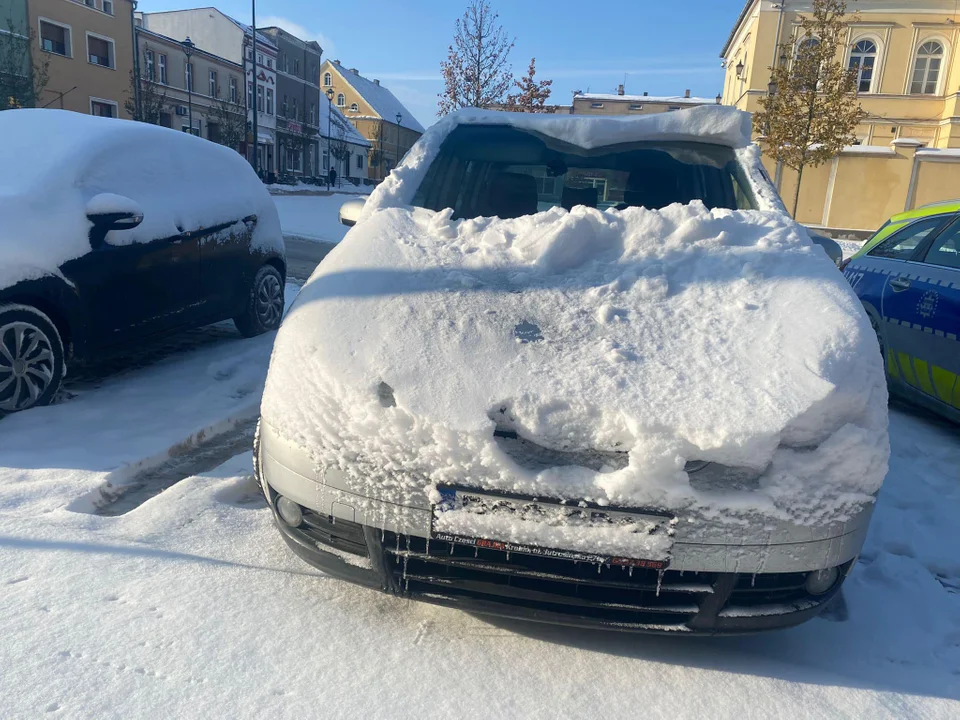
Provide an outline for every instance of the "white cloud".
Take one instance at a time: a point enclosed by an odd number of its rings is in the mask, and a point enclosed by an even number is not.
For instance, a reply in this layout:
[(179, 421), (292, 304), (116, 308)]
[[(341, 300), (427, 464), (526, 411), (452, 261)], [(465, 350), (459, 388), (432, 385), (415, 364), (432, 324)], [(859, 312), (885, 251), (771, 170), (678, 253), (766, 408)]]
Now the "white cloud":
[(312, 31), (301, 25), (284, 17), (276, 16), (258, 17), (257, 28), (277, 26), (304, 41), (315, 41), (321, 46), (323, 53), (323, 59), (336, 59), (336, 45), (329, 37), (321, 33)]

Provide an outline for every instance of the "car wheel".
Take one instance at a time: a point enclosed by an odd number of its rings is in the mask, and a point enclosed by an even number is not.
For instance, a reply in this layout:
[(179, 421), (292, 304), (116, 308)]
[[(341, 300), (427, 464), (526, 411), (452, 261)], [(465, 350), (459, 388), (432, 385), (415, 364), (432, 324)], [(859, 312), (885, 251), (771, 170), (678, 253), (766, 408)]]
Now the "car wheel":
[(257, 273), (252, 284), (246, 308), (243, 314), (234, 318), (234, 323), (241, 334), (245, 337), (251, 337), (279, 328), (284, 308), (284, 291), (282, 278), (278, 270), (272, 266), (264, 265)]
[(46, 315), (32, 307), (16, 304), (2, 304), (0, 308), (0, 415), (26, 410), (32, 407), (46, 405), (53, 401), (60, 389), (65, 372), (64, 349), (60, 335), (56, 327)]

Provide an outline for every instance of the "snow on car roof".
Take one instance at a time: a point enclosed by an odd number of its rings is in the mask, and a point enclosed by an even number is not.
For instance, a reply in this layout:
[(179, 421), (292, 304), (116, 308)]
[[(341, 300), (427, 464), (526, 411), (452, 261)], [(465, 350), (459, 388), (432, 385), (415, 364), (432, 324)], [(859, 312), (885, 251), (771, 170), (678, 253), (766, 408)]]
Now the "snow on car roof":
[(230, 148), (174, 130), (140, 122), (96, 117), (63, 110), (24, 109), (0, 112), (0, 136), (17, 139), (5, 148), (4, 163), (18, 171), (0, 174), (0, 287), (45, 274), (55, 274), (61, 264), (90, 252), (87, 203), (104, 192), (128, 198), (141, 208), (144, 218), (140, 226), (108, 238), (113, 244), (141, 242), (236, 220), (248, 215), (259, 216), (255, 243), (279, 243), (279, 222), (271, 199), (247, 161)]

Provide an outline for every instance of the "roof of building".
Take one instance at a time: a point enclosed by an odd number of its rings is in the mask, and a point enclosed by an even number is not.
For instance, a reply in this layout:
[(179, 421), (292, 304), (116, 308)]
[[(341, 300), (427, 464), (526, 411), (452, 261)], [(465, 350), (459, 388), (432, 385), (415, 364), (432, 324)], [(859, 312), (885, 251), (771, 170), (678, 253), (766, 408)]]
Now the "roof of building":
[(401, 114), (401, 126), (419, 133), (424, 133), (424, 129), (409, 110), (385, 87), (343, 66), (338, 61), (328, 61), (380, 116), (385, 122), (396, 123), (395, 119), (397, 114)]
[(647, 102), (654, 103), (661, 103), (681, 105), (695, 105), (716, 104), (716, 98), (687, 97), (683, 96), (661, 96), (639, 95), (628, 95), (593, 93), (581, 93), (574, 96), (574, 99), (584, 99), (594, 101), (617, 101), (639, 103)]
[[(243, 31), (245, 35), (250, 35), (252, 31), (250, 26), (237, 20), (215, 7), (211, 6), (206, 7), (182, 9), (176, 10), (167, 10), (151, 12), (142, 12), (141, 15), (149, 24), (149, 16), (170, 15), (180, 13), (193, 13), (199, 11), (212, 11), (216, 12), (234, 24)], [(267, 36), (257, 31), (257, 41), (274, 49), (278, 49), (276, 44)]]
[(744, 6), (725, 43), (720, 53), (719, 57), (724, 58), (738, 30), (746, 18), (747, 15), (755, 0), (746, 0)]
[[(363, 137), (351, 122), (330, 102), (323, 96), (320, 103), (318, 120), (319, 124), (319, 136), (328, 137), (328, 123), (331, 123), (331, 133), (336, 140), (339, 136), (336, 128), (337, 122), (345, 126), (345, 140), (349, 143), (366, 147), (370, 147), (371, 143)], [(332, 116), (328, 120), (328, 115), (332, 112)]]
[(271, 26), (262, 26), (258, 28), (258, 34), (265, 32), (277, 35), (278, 38), (283, 37), (288, 40), (310, 49), (318, 54), (322, 54), (322, 49), (317, 41), (311, 40), (307, 41), (303, 40), (284, 28), (273, 25)]

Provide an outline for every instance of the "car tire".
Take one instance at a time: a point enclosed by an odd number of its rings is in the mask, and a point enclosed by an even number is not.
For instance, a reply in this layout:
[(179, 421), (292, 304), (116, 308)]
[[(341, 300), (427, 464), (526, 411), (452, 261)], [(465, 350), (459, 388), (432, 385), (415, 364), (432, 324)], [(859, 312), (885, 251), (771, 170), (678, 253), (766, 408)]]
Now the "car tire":
[(265, 265), (259, 269), (252, 283), (244, 313), (234, 318), (234, 322), (239, 332), (245, 337), (253, 337), (277, 329), (282, 319), (284, 307), (284, 288), (282, 276), (276, 268), (270, 265)]
[(0, 416), (36, 407), (50, 404), (56, 397), (61, 387), (66, 370), (63, 344), (59, 331), (49, 317), (35, 308), (18, 304), (0, 304)]
[(877, 338), (879, 350), (885, 364), (886, 362), (886, 353), (885, 342), (879, 322), (873, 315), (874, 314), (868, 312), (868, 316), (871, 326), (875, 333)]

